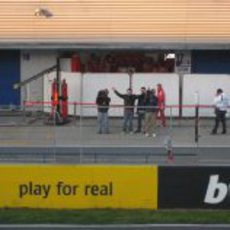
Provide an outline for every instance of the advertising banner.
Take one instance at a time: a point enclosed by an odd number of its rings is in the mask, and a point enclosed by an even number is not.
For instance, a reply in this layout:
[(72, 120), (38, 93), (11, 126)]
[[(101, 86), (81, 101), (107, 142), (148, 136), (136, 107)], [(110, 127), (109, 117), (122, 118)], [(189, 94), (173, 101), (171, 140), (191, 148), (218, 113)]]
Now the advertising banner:
[(158, 201), (158, 205), (159, 209), (162, 208), (207, 208), (211, 209), (215, 208), (220, 209), (230, 209), (230, 167), (159, 167), (159, 182)]
[(80, 209), (85, 208), (138, 208), (157, 209), (157, 199), (158, 183), (157, 166), (138, 166), (84, 165), (79, 166), (53, 165), (0, 165), (0, 172), (1, 176), (0, 181), (0, 207), (19, 207), (42, 208), (76, 208)]

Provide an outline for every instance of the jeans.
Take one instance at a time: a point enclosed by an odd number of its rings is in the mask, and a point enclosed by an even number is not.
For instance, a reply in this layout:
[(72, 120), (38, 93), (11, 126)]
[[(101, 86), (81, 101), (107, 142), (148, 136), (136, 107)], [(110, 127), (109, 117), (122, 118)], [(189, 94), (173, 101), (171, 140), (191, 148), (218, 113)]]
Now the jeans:
[(98, 133), (109, 133), (109, 129), (108, 118), (108, 112), (98, 112)]
[(133, 131), (133, 118), (134, 112), (131, 110), (125, 110), (124, 112), (124, 116), (123, 131), (126, 132), (128, 131), (131, 132)]

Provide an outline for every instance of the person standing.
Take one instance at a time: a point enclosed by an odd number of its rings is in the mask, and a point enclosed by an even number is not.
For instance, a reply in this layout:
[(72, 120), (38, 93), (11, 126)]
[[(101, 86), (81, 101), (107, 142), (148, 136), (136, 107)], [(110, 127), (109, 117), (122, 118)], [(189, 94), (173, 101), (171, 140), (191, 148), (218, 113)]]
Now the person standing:
[(139, 133), (142, 132), (142, 121), (144, 120), (145, 114), (145, 107), (146, 93), (146, 89), (145, 87), (141, 87), (141, 93), (138, 97), (137, 110), (137, 128), (135, 132), (135, 133)]
[(130, 88), (127, 89), (127, 93), (126, 94), (122, 94), (118, 92), (115, 88), (112, 88), (114, 92), (116, 95), (124, 100), (124, 113), (123, 128), (123, 132), (127, 133), (128, 131), (131, 135), (133, 132), (133, 125), (134, 109), (135, 101), (138, 97), (138, 95), (134, 95), (132, 92), (132, 89)]
[(158, 114), (161, 121), (161, 124), (164, 128), (166, 125), (165, 108), (165, 104), (166, 98), (164, 90), (162, 86), (163, 85), (159, 83), (158, 85), (157, 83), (157, 91), (158, 105), (157, 116)]
[(226, 115), (229, 103), (227, 96), (224, 94), (223, 90), (219, 88), (220, 89), (217, 89), (216, 95), (214, 99), (215, 113), (215, 124), (213, 129), (211, 133), (212, 134), (214, 135), (218, 133), (217, 132), (219, 125), (220, 121), (222, 124), (222, 134), (226, 134), (227, 133), (226, 124)]
[(153, 136), (151, 137), (156, 137), (155, 128), (156, 130), (156, 123), (157, 113), (158, 99), (155, 94), (155, 89), (153, 89), (147, 91), (146, 104), (145, 121), (145, 135), (146, 137)]
[(96, 101), (98, 112), (98, 134), (102, 134), (103, 133), (108, 134), (109, 132), (108, 114), (109, 106), (111, 100), (109, 96), (109, 91), (108, 89), (104, 89), (99, 91), (97, 96)]

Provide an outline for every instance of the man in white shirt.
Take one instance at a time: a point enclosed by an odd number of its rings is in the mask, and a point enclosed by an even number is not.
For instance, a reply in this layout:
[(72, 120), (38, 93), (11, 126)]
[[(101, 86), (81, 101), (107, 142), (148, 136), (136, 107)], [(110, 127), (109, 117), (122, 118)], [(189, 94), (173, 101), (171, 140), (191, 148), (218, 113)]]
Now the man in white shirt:
[(216, 95), (214, 99), (215, 113), (216, 117), (215, 118), (215, 125), (211, 133), (212, 134), (214, 135), (217, 134), (218, 126), (219, 128), (219, 123), (221, 122), (223, 127), (222, 132), (222, 134), (226, 134), (227, 133), (226, 126), (226, 115), (229, 103), (227, 96), (224, 93), (222, 89), (217, 89)]

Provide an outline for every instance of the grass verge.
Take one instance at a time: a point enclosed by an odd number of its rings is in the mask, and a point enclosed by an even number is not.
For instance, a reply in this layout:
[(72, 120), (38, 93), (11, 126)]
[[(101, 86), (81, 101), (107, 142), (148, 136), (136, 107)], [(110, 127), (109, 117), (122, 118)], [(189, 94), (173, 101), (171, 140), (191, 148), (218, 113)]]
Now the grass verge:
[(230, 224), (230, 211), (218, 210), (163, 210), (159, 211), (141, 210), (113, 210), (109, 209), (97, 210), (58, 210), (36, 209), (0, 209), (0, 223), (3, 224), (145, 224), (168, 223), (180, 223), (187, 224), (191, 223), (196, 224)]

